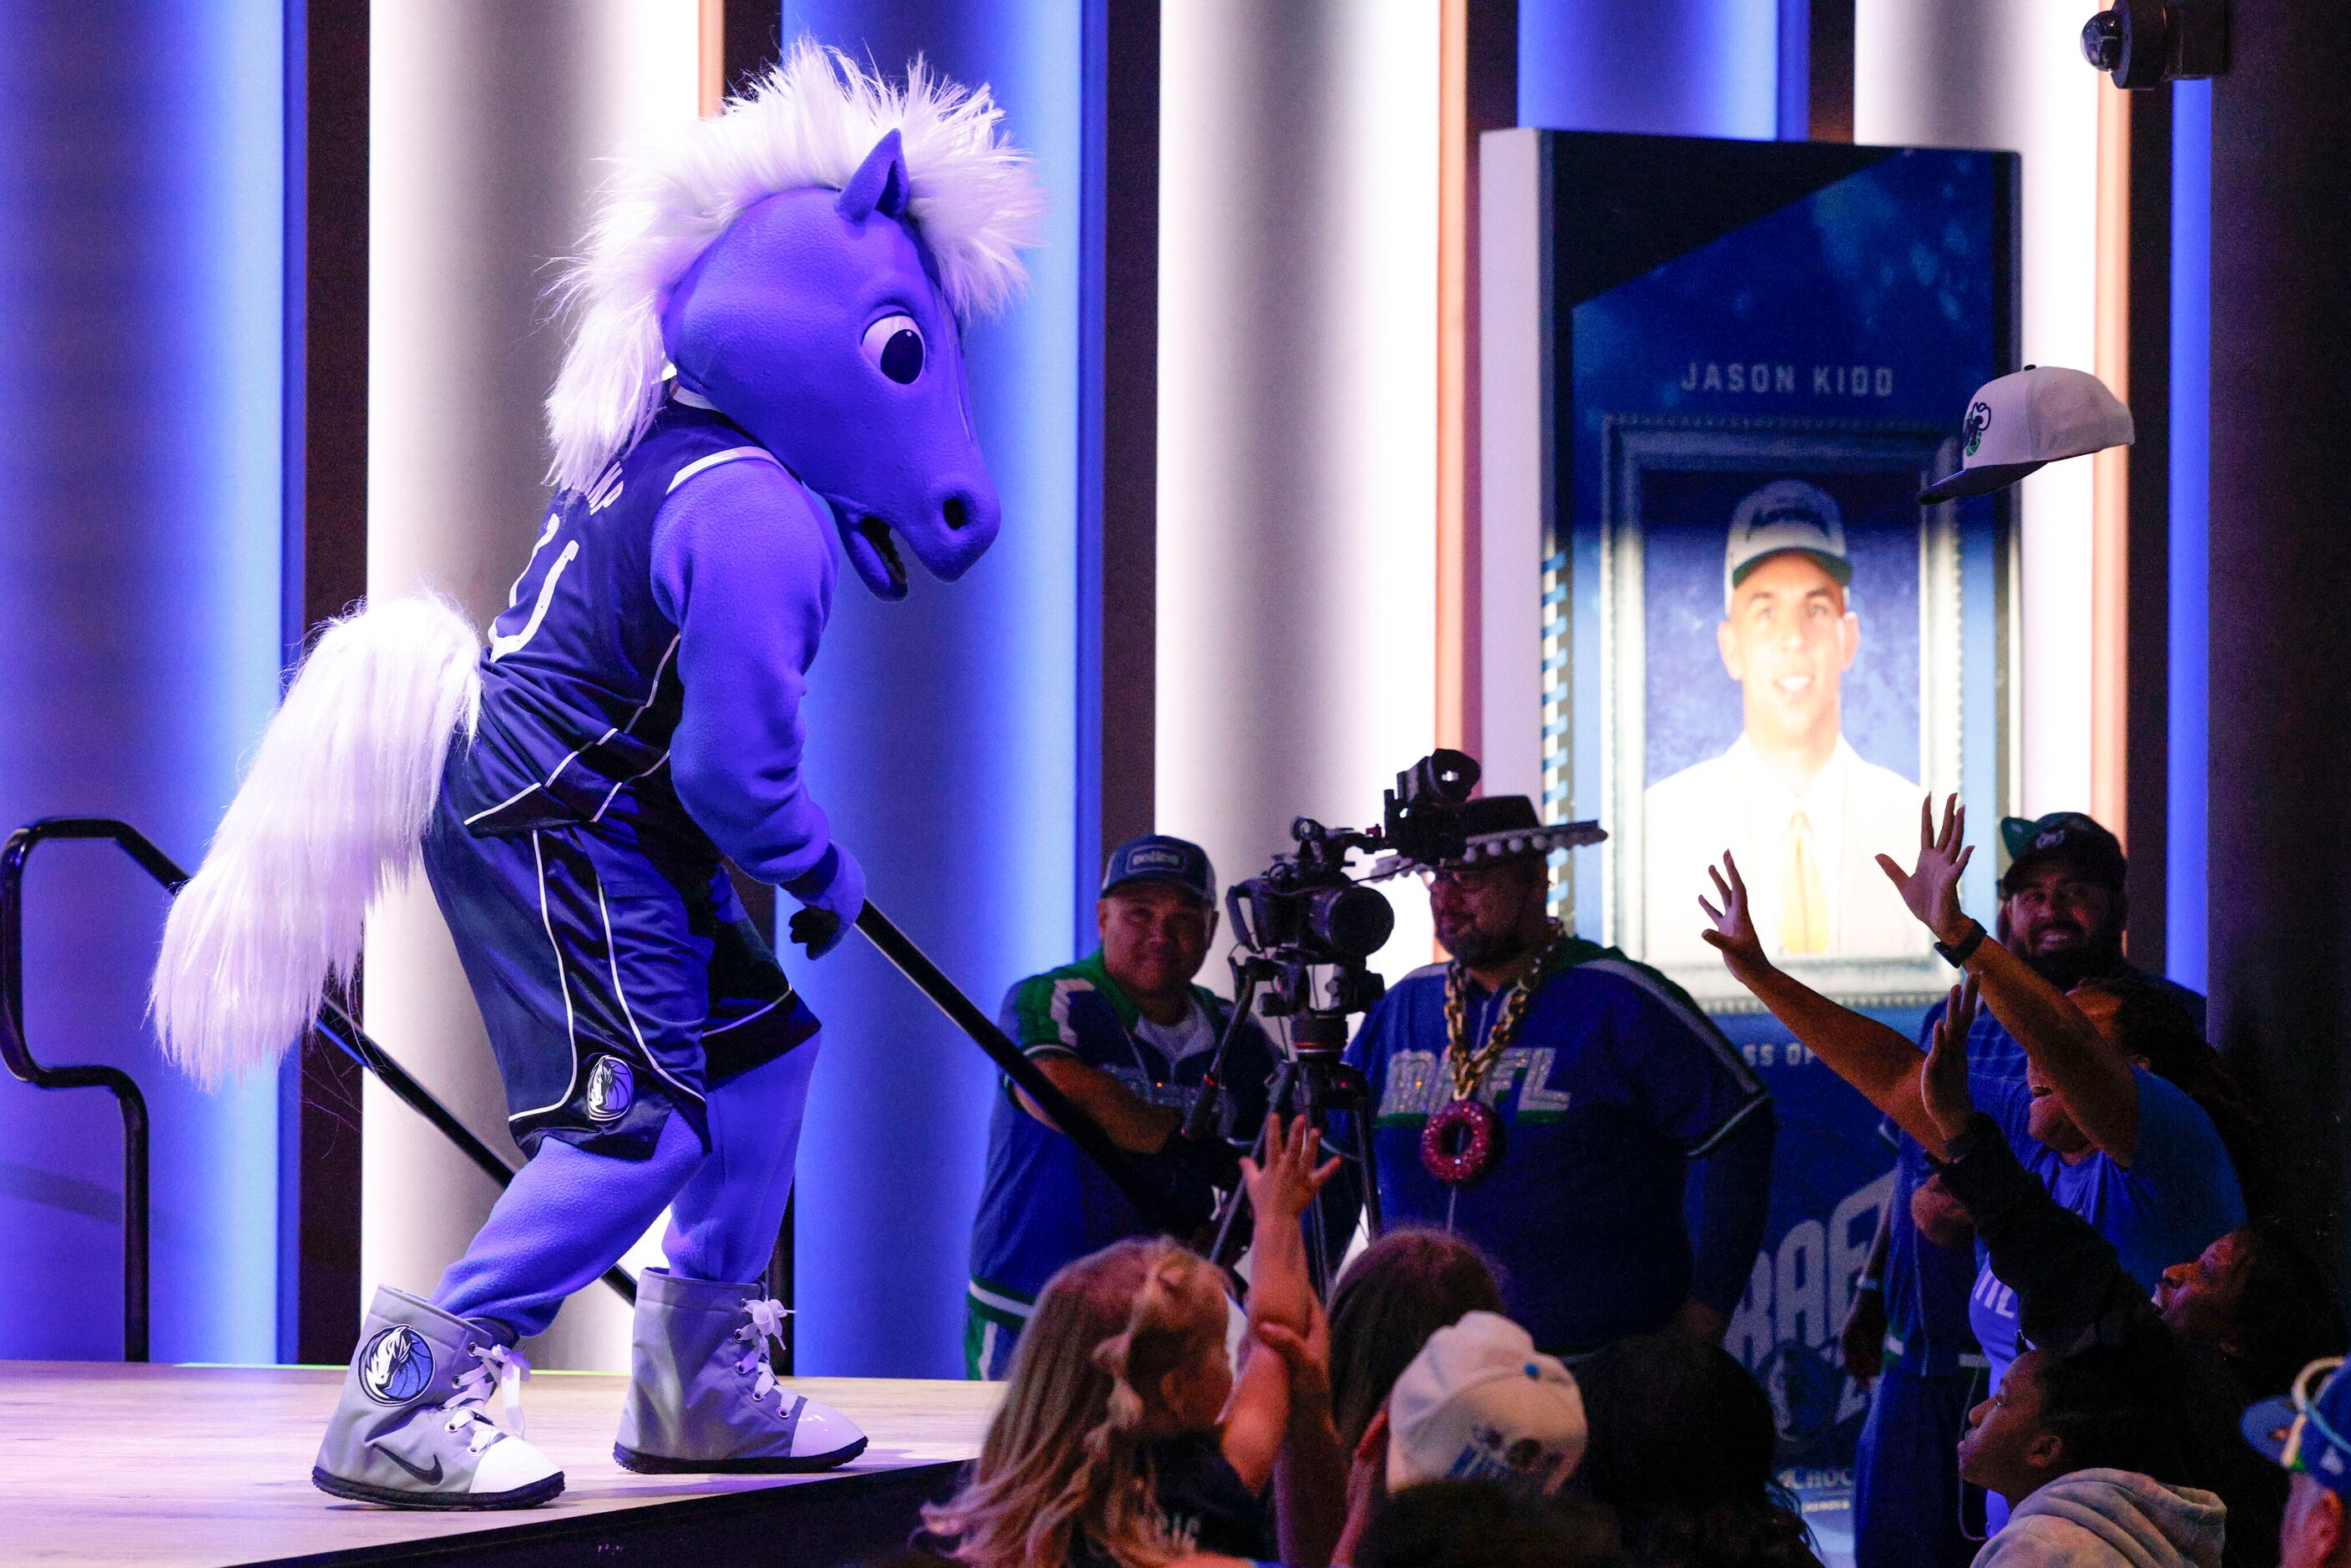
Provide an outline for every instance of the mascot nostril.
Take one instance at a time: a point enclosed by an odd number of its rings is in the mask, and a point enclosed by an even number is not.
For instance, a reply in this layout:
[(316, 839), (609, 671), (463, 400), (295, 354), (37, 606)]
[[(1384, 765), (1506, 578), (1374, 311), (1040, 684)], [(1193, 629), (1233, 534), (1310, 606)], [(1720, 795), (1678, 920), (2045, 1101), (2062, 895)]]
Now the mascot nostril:
[[(486, 650), (478, 626), (441, 600), (383, 600), (329, 629), (302, 666), (198, 873), (176, 896), (152, 984), (153, 1017), (168, 1054), (203, 1082), (271, 1064), (316, 1014), (328, 977), (355, 971), (368, 903), (420, 864), (483, 997), (523, 1168), (431, 1301), (382, 1289), (312, 1476), (327, 1492), (395, 1506), (485, 1508), (543, 1502), (564, 1484), (548, 1456), (489, 1423), (484, 1401), (518, 1365), (507, 1345), (546, 1329), (571, 1280), (593, 1280), (636, 1239), (640, 1216), (672, 1207), (666, 1270), (644, 1274), (616, 1460), (633, 1470), (784, 1473), (844, 1465), (867, 1445), (847, 1416), (778, 1387), (762, 1346), (780, 1312), (759, 1285), (787, 1197), (819, 1026), (716, 872), (722, 856), (802, 904), (789, 928), (813, 961), (833, 949), (864, 909), (864, 875), (801, 777), (806, 692), (844, 559), (877, 597), (906, 598), (909, 560), (951, 581), (989, 545), (1000, 518), (966, 409), (961, 324), (1017, 293), (1045, 205), (1026, 157), (999, 140), (997, 105), (913, 65), (902, 84), (804, 41), (745, 99), (625, 161), (565, 287), (578, 320), (548, 407), (554, 494)], [(666, 894), (606, 902), (606, 885)]]

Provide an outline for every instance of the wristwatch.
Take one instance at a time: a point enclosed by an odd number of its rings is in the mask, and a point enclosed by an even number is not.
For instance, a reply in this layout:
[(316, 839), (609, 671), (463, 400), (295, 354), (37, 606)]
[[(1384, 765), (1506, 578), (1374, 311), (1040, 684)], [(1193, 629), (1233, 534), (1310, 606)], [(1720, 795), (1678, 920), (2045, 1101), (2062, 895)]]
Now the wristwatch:
[(1971, 921), (1970, 931), (1953, 945), (1938, 941), (1933, 944), (1936, 952), (1955, 967), (1963, 967), (1986, 938), (1987, 931), (1980, 922)]

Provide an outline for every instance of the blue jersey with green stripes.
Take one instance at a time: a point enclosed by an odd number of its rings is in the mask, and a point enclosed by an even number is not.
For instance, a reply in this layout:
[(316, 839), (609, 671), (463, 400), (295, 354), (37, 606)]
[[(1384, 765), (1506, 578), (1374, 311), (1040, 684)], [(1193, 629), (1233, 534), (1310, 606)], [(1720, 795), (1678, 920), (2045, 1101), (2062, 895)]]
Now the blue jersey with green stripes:
[[(1482, 1177), (1458, 1187), (1439, 1183), (1423, 1166), (1419, 1142), (1431, 1113), (1454, 1098), (1447, 1069), (1446, 967), (1426, 966), (1395, 986), (1367, 1017), (1346, 1054), (1366, 1074), (1378, 1112), (1374, 1145), (1384, 1220), (1447, 1228), (1479, 1244), (1501, 1265), (1510, 1311), (1546, 1351), (1573, 1352), (1665, 1326), (1689, 1291), (1694, 1263), (1683, 1212), (1687, 1166), (1770, 1099), (1738, 1053), (1687, 997), (1655, 971), (1593, 944), (1576, 943), (1566, 967), (1540, 985), (1515, 1038), (1481, 1081), (1477, 1094), (1498, 1113), (1504, 1128), (1501, 1155)], [(1469, 985), (1463, 1013), (1472, 1055), (1491, 1032), (1507, 998)]]
[[(974, 1298), (1016, 1322), (1060, 1267), (1123, 1238), (1148, 1233), (1140, 1215), (1067, 1136), (1038, 1121), (1014, 1101), (1008, 1081), (1000, 1079), (990, 1127), (988, 1159), (970, 1246)], [(1146, 1103), (1188, 1113), (1214, 1054), (1205, 1050), (1172, 1061), (1140, 1027), (1137, 1009), (1110, 976), (1099, 953), (1022, 981), (1007, 994), (999, 1022), (1029, 1057), (1062, 1056), (1105, 1072)], [(1268, 1082), (1276, 1067), (1273, 1047), (1253, 1022), (1248, 1022), (1228, 1061), (1217, 1131), (1236, 1142), (1253, 1138), (1266, 1113)], [(1215, 1194), (1205, 1180), (1172, 1158), (1143, 1155), (1134, 1162), (1144, 1177), (1160, 1186), (1175, 1208), (1204, 1220), (1211, 1214)], [(1196, 985), (1193, 999), (1220, 1034), (1230, 1009), (1223, 1000)]]

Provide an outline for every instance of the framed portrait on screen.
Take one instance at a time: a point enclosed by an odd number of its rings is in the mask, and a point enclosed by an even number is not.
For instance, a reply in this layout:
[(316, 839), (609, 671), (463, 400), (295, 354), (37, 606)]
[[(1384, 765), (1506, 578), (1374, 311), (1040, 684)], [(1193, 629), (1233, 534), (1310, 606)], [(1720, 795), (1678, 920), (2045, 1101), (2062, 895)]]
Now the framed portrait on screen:
[(1957, 461), (1957, 438), (1937, 427), (1837, 420), (1620, 416), (1605, 421), (1601, 541), (1603, 774), (1610, 832), (1603, 917), (1607, 940), (1661, 968), (1708, 1007), (1749, 1002), (1701, 937), (1711, 869), (1730, 852), (1745, 879), (1758, 931), (1774, 959), (1831, 995), (1876, 1001), (1935, 992), (1948, 973), (1876, 860), (1883, 852), (1907, 863), (1916, 848), (1921, 801), (1959, 789), (1964, 661), (1959, 528), (1952, 507), (1919, 507), (1918, 488)]

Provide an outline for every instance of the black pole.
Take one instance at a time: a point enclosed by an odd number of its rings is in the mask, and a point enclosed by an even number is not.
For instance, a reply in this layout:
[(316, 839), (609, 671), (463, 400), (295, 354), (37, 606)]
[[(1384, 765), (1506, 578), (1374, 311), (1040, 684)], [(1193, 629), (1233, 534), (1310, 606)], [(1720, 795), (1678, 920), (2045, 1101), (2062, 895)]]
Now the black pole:
[(1004, 1071), (1109, 1178), (1152, 1228), (1166, 1234), (1183, 1235), (1189, 1228), (1169, 1216), (1167, 1203), (1144, 1181), (1129, 1155), (1119, 1147), (1092, 1117), (1071, 1103), (931, 960), (869, 901), (857, 917), (856, 927)]
[(2213, 1037), (2266, 1112), (2266, 1201), (2314, 1246), (2340, 1288), (2351, 1285), (2351, 664), (2344, 660), (2340, 584), (2351, 570), (2351, 534), (2343, 520), (2344, 434), (2351, 423), (2351, 256), (2336, 225), (2351, 204), (2350, 37), (2340, 6), (2317, 0), (2241, 1), (2229, 9), (2231, 65), (2211, 89), (2210, 338), (2209, 957)]
[[(315, 1025), (319, 1036), (375, 1074), (390, 1092), (430, 1123), (503, 1190), (514, 1180), (514, 1169), (356, 1024), (343, 1009), (330, 999), (323, 1004)], [(632, 1306), (636, 1299), (635, 1280), (617, 1265), (603, 1273), (603, 1281)]]

